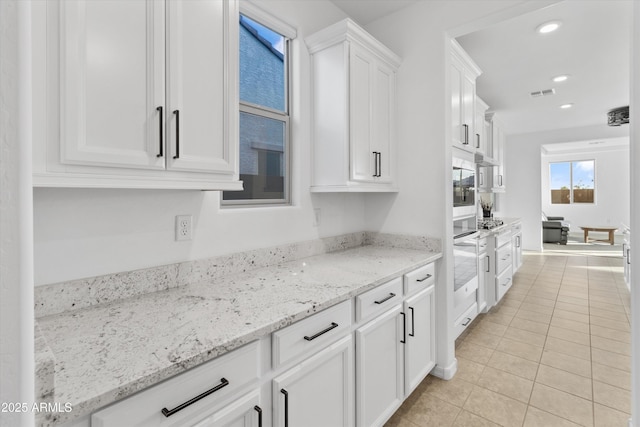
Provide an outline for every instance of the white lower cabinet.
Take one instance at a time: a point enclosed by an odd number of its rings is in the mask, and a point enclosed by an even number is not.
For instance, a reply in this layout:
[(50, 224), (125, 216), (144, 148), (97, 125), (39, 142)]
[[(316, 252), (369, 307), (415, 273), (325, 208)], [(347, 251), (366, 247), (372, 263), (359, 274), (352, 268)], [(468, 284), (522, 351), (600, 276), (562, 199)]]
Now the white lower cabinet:
[[(240, 404), (238, 399), (246, 393), (248, 389), (257, 390), (259, 375), (259, 342), (256, 341), (170, 379), (94, 413), (91, 418), (92, 427), (177, 426), (212, 425), (213, 420), (226, 420), (227, 424), (216, 421), (216, 425), (236, 425), (240, 412), (248, 413), (252, 407)], [(240, 405), (236, 412), (229, 413), (230, 405)], [(259, 403), (259, 393), (258, 392), (254, 405)]]
[(514, 275), (522, 264), (522, 223), (518, 222), (512, 225), (512, 271)]
[(356, 351), (356, 385), (357, 425), (361, 427), (382, 426), (402, 403), (404, 397), (403, 378), (404, 372), (403, 343), (406, 339), (404, 332), (402, 306), (399, 304), (395, 307), (359, 328), (355, 331)]
[[(407, 289), (412, 291), (401, 304), (394, 305), (389, 309), (356, 329), (356, 418), (358, 427), (382, 426), (435, 366), (435, 289), (434, 266), (432, 264), (406, 274), (404, 280)], [(388, 292), (388, 287), (397, 292), (401, 282), (394, 280), (358, 297), (356, 301), (377, 299), (377, 303), (392, 302), (396, 292)]]
[(349, 335), (273, 379), (273, 415), (274, 427), (302, 426), (307, 427), (327, 427), (354, 426), (354, 410), (353, 344), (351, 336)]
[(405, 393), (407, 397), (420, 383), (433, 368), (435, 363), (435, 285), (430, 287), (407, 299), (404, 304), (406, 326), (405, 367)]
[(244, 346), (95, 412), (91, 416), (91, 427), (157, 426), (288, 427), (361, 427), (382, 426), (435, 366), (435, 266), (429, 264), (313, 315)]
[(263, 427), (263, 414), (259, 390), (255, 390), (239, 399), (226, 407), (194, 425), (193, 427)]

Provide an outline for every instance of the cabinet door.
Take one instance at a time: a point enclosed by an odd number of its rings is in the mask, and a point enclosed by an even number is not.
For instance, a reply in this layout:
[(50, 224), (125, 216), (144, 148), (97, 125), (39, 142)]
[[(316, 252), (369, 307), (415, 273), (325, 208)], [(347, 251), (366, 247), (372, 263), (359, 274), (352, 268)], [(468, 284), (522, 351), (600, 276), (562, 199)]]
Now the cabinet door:
[(474, 127), (475, 119), (475, 79), (467, 73), (463, 73), (462, 90), (462, 113), (463, 135), (465, 148), (471, 151), (475, 151), (475, 125)]
[(163, 113), (156, 108), (164, 106), (164, 2), (155, 0), (137, 1), (103, 0), (98, 1), (71, 0), (60, 2), (60, 162), (64, 164), (164, 169), (164, 157), (158, 157), (163, 136), (161, 124)]
[(401, 404), (404, 396), (403, 379), (403, 332), (403, 325), (401, 313), (401, 304), (383, 314), (356, 330), (356, 365), (357, 425), (361, 427), (380, 426), (384, 424)]
[(487, 275), (489, 272), (489, 256), (485, 253), (483, 253), (478, 256), (478, 283), (477, 296), (478, 312), (485, 312), (487, 305), (486, 287), (487, 279)]
[(431, 286), (405, 301), (404, 308), (406, 315), (406, 328), (407, 334), (405, 350), (405, 394), (408, 396), (420, 383), (433, 368), (435, 363), (435, 286)]
[(494, 122), (493, 127), (493, 140), (494, 158), (499, 164), (493, 168), (494, 172), (492, 185), (494, 189), (504, 190), (505, 186), (504, 175), (504, 134), (500, 126)]
[(273, 398), (274, 426), (335, 427), (354, 425), (353, 406), (354, 408), (353, 348), (352, 339), (349, 335), (293, 368), (273, 379)]
[(513, 274), (519, 269), (522, 264), (522, 233), (518, 233), (512, 237), (512, 252)]
[(168, 43), (167, 74), (168, 81), (167, 140), (168, 169), (231, 173), (235, 171), (234, 161), (236, 154), (232, 142), (237, 136), (237, 42), (238, 13), (235, 0), (194, 0), (186, 1), (168, 0)]
[(203, 420), (193, 425), (193, 427), (262, 427), (262, 420), (263, 416), (260, 399), (260, 390), (256, 390), (234, 401), (223, 409), (215, 413)]
[(451, 109), (452, 131), (452, 142), (454, 146), (462, 146), (464, 142), (463, 113), (462, 98), (462, 85), (464, 70), (461, 64), (454, 60), (453, 59), (451, 67)]
[(375, 182), (391, 182), (393, 174), (392, 168), (393, 168), (392, 150), (394, 137), (395, 107), (395, 73), (393, 69), (378, 61), (375, 68), (375, 77), (374, 81), (372, 113), (373, 114), (372, 129), (373, 144), (372, 151), (378, 152), (379, 159), (373, 159), (378, 161), (377, 168), (374, 164), (374, 171), (378, 175)]
[(351, 42), (350, 49), (350, 90), (349, 94), (350, 110), (350, 127), (349, 132), (351, 160), (351, 179), (357, 181), (374, 182), (374, 176), (376, 157), (373, 152), (372, 136), (372, 106), (373, 98), (372, 89), (375, 76), (375, 59), (370, 53)]

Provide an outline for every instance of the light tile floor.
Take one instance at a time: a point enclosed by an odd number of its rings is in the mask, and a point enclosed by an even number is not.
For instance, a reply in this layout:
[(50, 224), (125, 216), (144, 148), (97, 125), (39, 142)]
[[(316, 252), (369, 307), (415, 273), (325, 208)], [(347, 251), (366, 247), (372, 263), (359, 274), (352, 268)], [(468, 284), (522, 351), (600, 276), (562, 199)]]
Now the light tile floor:
[(533, 252), (524, 254), (524, 263), (514, 278), (514, 284), (500, 303), (488, 313), (478, 317), (456, 342), (457, 374), (448, 382), (429, 375), (387, 423), (386, 427), (461, 426), (609, 426), (626, 427), (630, 411), (630, 297), (623, 279), (622, 258)]

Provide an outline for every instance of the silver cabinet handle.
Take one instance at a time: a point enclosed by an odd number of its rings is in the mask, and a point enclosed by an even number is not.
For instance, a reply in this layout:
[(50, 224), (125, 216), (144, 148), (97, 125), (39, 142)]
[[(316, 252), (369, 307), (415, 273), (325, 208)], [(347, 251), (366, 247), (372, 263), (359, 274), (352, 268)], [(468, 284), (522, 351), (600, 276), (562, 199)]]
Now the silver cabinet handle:
[(486, 268), (485, 272), (489, 272), (490, 270), (490, 257), (488, 254), (486, 257)]
[(461, 326), (466, 326), (471, 322), (471, 318), (467, 318), (465, 322), (461, 324), (463, 325)]
[(432, 277), (432, 275), (431, 274), (427, 274), (426, 276), (421, 279), (417, 279), (417, 282), (422, 282)]
[(469, 143), (469, 127), (467, 124), (463, 124), (464, 134), (464, 140), (463, 144), (466, 145), (470, 144)]

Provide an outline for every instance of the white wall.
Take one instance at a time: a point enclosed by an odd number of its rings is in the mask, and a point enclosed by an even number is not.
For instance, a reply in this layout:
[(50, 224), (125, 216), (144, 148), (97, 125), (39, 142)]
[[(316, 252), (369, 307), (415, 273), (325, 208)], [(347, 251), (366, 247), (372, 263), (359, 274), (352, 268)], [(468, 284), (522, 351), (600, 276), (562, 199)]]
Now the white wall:
[(637, 230), (640, 230), (640, 174), (637, 167), (640, 163), (640, 107), (640, 56), (640, 3), (634, 1), (633, 8), (632, 50), (631, 54), (632, 62), (631, 76), (630, 117), (631, 139), (630, 157), (631, 169), (631, 229), (636, 230), (631, 237), (631, 246), (636, 249), (631, 252), (630, 257), (633, 268), (631, 278), (631, 317), (632, 339), (632, 357), (631, 361), (632, 381), (631, 411), (632, 419), (629, 423), (629, 427), (640, 427), (640, 274), (638, 273), (640, 264), (640, 234)]
[[(34, 398), (34, 354), (32, 212), (31, 179), (31, 95), (29, 82), (30, 68), (30, 40), (29, 3), (12, 0), (0, 2), (0, 91), (1, 95), (0, 110), (0, 379), (0, 403), (23, 402), (30, 405)], [(0, 426), (34, 426), (33, 412), (6, 411), (4, 407), (0, 415)]]
[[(507, 192), (501, 196), (501, 210), (504, 216), (515, 217), (521, 217), (523, 221), (523, 247), (527, 250), (542, 250), (542, 240), (541, 215), (542, 206), (541, 146), (547, 144), (581, 141), (599, 139), (627, 137), (629, 133), (629, 128), (624, 126), (614, 128), (604, 124), (597, 126), (515, 135), (507, 135), (505, 153), (506, 157), (505, 180), (507, 187)], [(551, 215), (556, 213), (555, 208), (546, 212)], [(567, 217), (576, 224), (574, 219)]]
[[(344, 18), (345, 14), (328, 1), (263, 0), (254, 2), (298, 30), (298, 37), (293, 46), (292, 98), (293, 206), (275, 208), (219, 209), (219, 192), (176, 191), (53, 189), (36, 189), (34, 193), (35, 225), (35, 280), (38, 285), (189, 260), (205, 258), (222, 254), (364, 230), (364, 196), (356, 194), (344, 195), (321, 194), (312, 196), (309, 192), (310, 146), (310, 100), (309, 57), (304, 40), (306, 36)], [(174, 216), (191, 213), (194, 217), (194, 239), (189, 242), (174, 242)], [(320, 226), (314, 227), (314, 208), (321, 208)]]
[[(610, 151), (584, 152), (577, 152), (573, 154), (565, 154), (543, 155), (541, 164), (542, 192), (542, 211), (552, 216), (564, 216), (571, 224), (571, 232), (581, 232), (579, 226), (595, 225), (618, 226), (622, 223), (629, 225), (630, 213), (630, 206), (629, 193), (630, 189), (629, 158), (629, 146)], [(567, 205), (551, 204), (549, 185), (549, 162), (578, 161), (581, 160), (595, 160), (595, 204), (571, 204)]]

